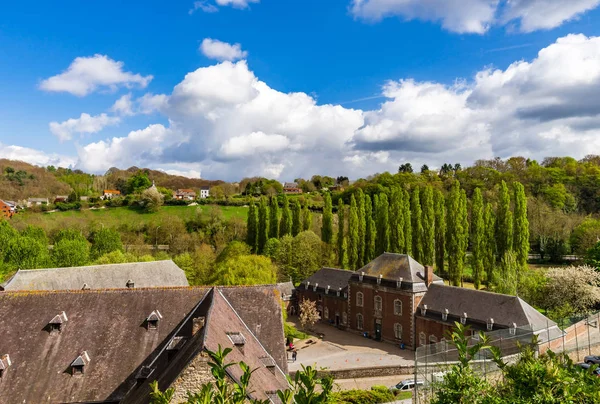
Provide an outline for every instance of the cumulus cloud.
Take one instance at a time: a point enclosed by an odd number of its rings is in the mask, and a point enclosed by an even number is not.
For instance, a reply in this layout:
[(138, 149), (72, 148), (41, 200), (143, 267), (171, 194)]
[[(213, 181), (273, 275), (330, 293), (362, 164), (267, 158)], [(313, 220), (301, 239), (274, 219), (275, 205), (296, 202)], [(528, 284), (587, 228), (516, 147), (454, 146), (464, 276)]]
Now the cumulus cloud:
[(250, 3), (259, 3), (260, 0), (216, 0), (216, 3), (220, 6), (231, 6), (235, 8), (246, 8), (248, 7)]
[(516, 62), (504, 69), (484, 68), (473, 76), (450, 85), (433, 82), (421, 82), (408, 78), (388, 81), (381, 90), (385, 100), (376, 110), (363, 111), (330, 104), (320, 105), (309, 94), (280, 92), (259, 79), (248, 67), (246, 61), (224, 62), (188, 73), (169, 95), (157, 96), (158, 111), (169, 119), (169, 125), (153, 125), (126, 135), (80, 147), (78, 167), (101, 173), (111, 166), (150, 166), (181, 172), (196, 171), (206, 177), (233, 180), (248, 176), (260, 175), (286, 180), (318, 174), (346, 175), (352, 178), (386, 170), (395, 171), (400, 163), (408, 161), (415, 166), (426, 164), (433, 168), (446, 162), (468, 164), (479, 158), (507, 157), (517, 155), (539, 159), (551, 155), (564, 155), (566, 151), (577, 159), (600, 147), (600, 38), (581, 35), (569, 35), (542, 49), (533, 60)]
[(106, 126), (118, 124), (120, 121), (120, 117), (111, 117), (104, 113), (96, 116), (92, 116), (83, 112), (79, 118), (72, 118), (62, 122), (51, 122), (49, 125), (50, 131), (62, 141), (73, 139), (72, 138), (74, 134), (91, 134), (99, 132)]
[(128, 94), (121, 96), (113, 105), (110, 110), (115, 113), (120, 115), (127, 116), (131, 116), (135, 114), (133, 110), (132, 95), (133, 94), (129, 93)]
[(230, 6), (234, 8), (241, 9), (248, 8), (250, 3), (259, 3), (260, 0), (215, 0), (214, 4), (206, 0), (194, 1), (192, 8), (189, 10), (188, 14), (192, 15), (195, 12), (199, 10), (208, 13), (213, 13), (218, 11), (220, 6)]
[(141, 114), (148, 115), (152, 114), (163, 109), (166, 105), (168, 98), (165, 94), (157, 94), (147, 93), (133, 100), (131, 92), (118, 98), (110, 109), (111, 112), (121, 116), (132, 116)]
[(154, 77), (150, 75), (144, 76), (123, 70), (124, 63), (119, 61), (115, 61), (104, 55), (97, 54), (90, 57), (77, 57), (65, 71), (59, 74), (44, 80), (40, 83), (40, 89), (51, 92), (67, 92), (77, 96), (85, 96), (99, 89), (103, 89), (113, 91), (120, 87), (132, 88), (136, 86), (144, 89)]
[(240, 43), (232, 44), (209, 38), (205, 38), (200, 45), (200, 50), (207, 58), (223, 61), (234, 61), (239, 59), (243, 59), (247, 57), (247, 51), (242, 51)]
[(0, 158), (21, 161), (40, 166), (46, 166), (53, 165), (67, 168), (74, 166), (77, 161), (77, 158), (69, 156), (52, 153), (48, 153), (35, 149), (11, 145), (5, 145), (0, 142)]
[(491, 26), (516, 23), (521, 31), (529, 32), (541, 29), (550, 29), (559, 26), (565, 22), (573, 19), (586, 12), (595, 8), (600, 4), (600, 0), (511, 0), (507, 1), (493, 0), (352, 0), (350, 7), (351, 13), (357, 18), (373, 21), (377, 21), (390, 16), (397, 16), (409, 20), (417, 19), (427, 21), (440, 22), (443, 28), (453, 32), (482, 34), (489, 30)]
[(213, 4), (212, 4), (205, 0), (201, 0), (203, 1), (196, 1), (194, 2), (192, 7), (189, 11), (188, 14), (192, 14), (197, 11), (200, 10), (207, 13), (213, 13), (218, 11), (218, 7), (217, 7)]

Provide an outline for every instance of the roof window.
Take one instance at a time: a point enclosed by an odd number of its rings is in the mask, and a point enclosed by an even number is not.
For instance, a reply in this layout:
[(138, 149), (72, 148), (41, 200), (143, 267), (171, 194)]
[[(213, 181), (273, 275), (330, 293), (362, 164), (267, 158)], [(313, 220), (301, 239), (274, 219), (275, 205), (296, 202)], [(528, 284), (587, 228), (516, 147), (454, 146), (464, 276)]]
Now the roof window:
[(10, 367), (12, 363), (8, 354), (6, 354), (0, 357), (0, 379), (2, 378), (6, 371), (8, 367)]
[(468, 317), (466, 312), (464, 312), (460, 319), (461, 324), (465, 325), (466, 323), (466, 321)]
[(489, 318), (487, 322), (487, 330), (490, 331), (493, 329), (494, 324), (494, 320), (493, 318)]
[(157, 310), (155, 310), (147, 317), (146, 321), (147, 329), (157, 329), (158, 327), (159, 322), (162, 318), (162, 317), (161, 313)]
[(450, 311), (446, 308), (442, 314), (442, 319), (443, 321), (447, 321), (448, 316), (449, 312)]
[(129, 279), (128, 281), (127, 279), (126, 286), (128, 288), (134, 288), (135, 286), (135, 284), (133, 280)]
[(86, 283), (84, 283), (82, 287), (82, 290), (89, 290), (91, 289), (89, 285)]
[(84, 351), (72, 362), (70, 366), (72, 375), (80, 375), (84, 373), (84, 370), (85, 366), (89, 364), (90, 360), (90, 358), (87, 352), (88, 351)]
[(68, 320), (66, 313), (63, 310), (63, 312), (57, 315), (51, 320), (50, 321), (47, 326), (48, 329), (51, 334), (56, 333), (58, 333), (62, 331), (63, 327)]
[(229, 332), (227, 334), (229, 338), (234, 345), (239, 347), (245, 345), (246, 340), (242, 333), (240, 332)]

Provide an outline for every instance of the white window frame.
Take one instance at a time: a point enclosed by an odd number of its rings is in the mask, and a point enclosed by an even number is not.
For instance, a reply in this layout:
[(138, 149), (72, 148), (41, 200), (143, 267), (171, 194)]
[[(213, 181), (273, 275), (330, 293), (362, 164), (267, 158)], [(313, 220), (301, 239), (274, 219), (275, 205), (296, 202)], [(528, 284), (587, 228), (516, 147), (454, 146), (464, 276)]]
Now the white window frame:
[(364, 305), (364, 294), (361, 292), (357, 292), (356, 297), (356, 306), (359, 307), (363, 307)]
[[(394, 315), (401, 316), (402, 316), (402, 301), (399, 299), (395, 299), (394, 302)], [(399, 311), (398, 309), (399, 307)]]
[(362, 314), (360, 313), (358, 313), (356, 319), (357, 317), (357, 329), (359, 330), (363, 330), (364, 326), (364, 319)]
[(394, 330), (395, 338), (399, 340), (402, 340), (402, 335), (403, 329), (402, 324), (398, 323), (395, 323), (394, 326)]
[(383, 301), (381, 296), (375, 296), (374, 299), (374, 309), (377, 310), (382, 311)]

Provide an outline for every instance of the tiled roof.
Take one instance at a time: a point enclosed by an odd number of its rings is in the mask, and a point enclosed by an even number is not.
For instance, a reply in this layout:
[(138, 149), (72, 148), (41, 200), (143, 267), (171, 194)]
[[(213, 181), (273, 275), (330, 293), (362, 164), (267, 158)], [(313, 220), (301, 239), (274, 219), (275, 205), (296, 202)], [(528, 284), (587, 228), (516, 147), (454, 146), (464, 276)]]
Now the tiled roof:
[(319, 270), (302, 282), (300, 286), (305, 288), (309, 281), (312, 288), (317, 283), (319, 288), (323, 288), (326, 289), (328, 285), (331, 291), (338, 291), (339, 288), (344, 289), (348, 286), (348, 282), (354, 273), (353, 271), (341, 269), (331, 268), (326, 267)]
[(82, 289), (84, 284), (93, 289), (124, 288), (129, 280), (133, 281), (135, 287), (170, 286), (189, 286), (184, 272), (171, 260), (133, 263), (101, 265), (78, 267), (28, 270), (20, 270), (8, 281), (0, 286), (0, 290), (77, 290)]
[[(355, 272), (359, 275), (362, 271), (366, 276), (379, 277), (381, 274), (383, 279), (395, 281), (402, 277), (403, 282), (424, 283), (424, 275), (425, 271), (423, 266), (408, 255), (404, 254), (388, 253), (386, 252), (376, 258)], [(443, 279), (434, 274), (433, 277), (433, 282), (439, 282)]]

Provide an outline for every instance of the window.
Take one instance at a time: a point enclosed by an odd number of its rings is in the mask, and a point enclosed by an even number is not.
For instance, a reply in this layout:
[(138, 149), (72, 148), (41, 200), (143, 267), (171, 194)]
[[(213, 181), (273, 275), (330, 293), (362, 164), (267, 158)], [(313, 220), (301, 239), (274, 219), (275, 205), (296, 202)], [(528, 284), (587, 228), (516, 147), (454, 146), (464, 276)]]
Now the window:
[(375, 310), (377, 310), (381, 311), (382, 309), (382, 300), (381, 296), (375, 296), (374, 301), (374, 306)]
[(320, 304), (317, 308), (319, 319), (323, 318), (323, 308)]
[(357, 292), (356, 297), (356, 306), (361, 307), (363, 307), (363, 301), (364, 297), (362, 292)]
[(432, 344), (436, 344), (438, 342), (437, 337), (436, 338), (433, 334), (429, 336), (429, 342)]
[(394, 314), (400, 316), (402, 315), (402, 304), (401, 300), (397, 299), (395, 300), (394, 301)]
[(342, 324), (345, 325), (347, 324), (347, 314), (348, 313), (344, 312), (342, 314)]
[(324, 317), (325, 319), (329, 319), (329, 312), (328, 307), (325, 307), (324, 312)]
[(402, 340), (402, 326), (400, 323), (396, 323), (394, 324), (394, 328), (395, 338), (401, 340)]
[(363, 318), (362, 314), (357, 314), (357, 328), (358, 330), (362, 330), (363, 328)]
[(318, 301), (322, 301), (322, 296), (320, 293), (318, 296)]
[(424, 346), (426, 343), (426, 334), (423, 332), (422, 331), (419, 335), (419, 346)]

